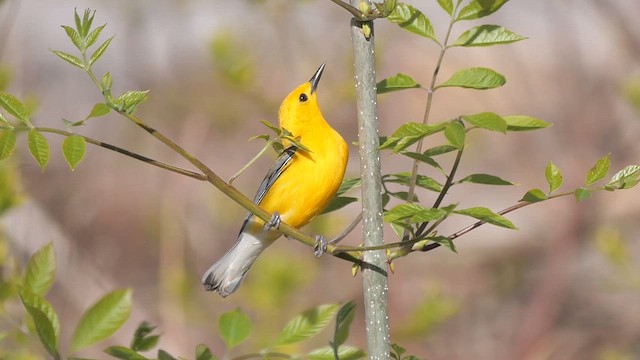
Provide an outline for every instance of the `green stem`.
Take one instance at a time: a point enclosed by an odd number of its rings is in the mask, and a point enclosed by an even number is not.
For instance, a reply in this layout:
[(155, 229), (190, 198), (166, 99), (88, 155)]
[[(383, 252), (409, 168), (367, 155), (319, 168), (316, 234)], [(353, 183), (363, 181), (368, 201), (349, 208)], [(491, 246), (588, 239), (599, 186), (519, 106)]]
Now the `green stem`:
[(266, 142), (265, 146), (260, 150), (256, 156), (255, 156), (245, 165), (236, 173), (228, 180), (228, 184), (232, 184), (234, 180), (238, 177), (252, 165), (254, 164), (256, 160), (264, 154), (272, 145), (274, 141), (272, 140), (271, 140)]

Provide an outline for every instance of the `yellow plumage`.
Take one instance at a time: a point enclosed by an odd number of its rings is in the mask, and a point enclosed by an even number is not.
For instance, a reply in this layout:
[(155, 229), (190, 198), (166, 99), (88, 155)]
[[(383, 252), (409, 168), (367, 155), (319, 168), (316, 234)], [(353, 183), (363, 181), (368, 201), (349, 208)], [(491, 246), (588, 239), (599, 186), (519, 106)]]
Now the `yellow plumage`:
[[(324, 119), (318, 105), (316, 88), (324, 67), (324, 63), (309, 81), (297, 87), (282, 102), (279, 112), (280, 127), (290, 131), (310, 152), (295, 148), (285, 141), (286, 150), (276, 162), (261, 185), (254, 201), (269, 213), (278, 213), (282, 221), (294, 227), (301, 227), (320, 214), (334, 197), (342, 181), (348, 158), (348, 147), (344, 140)], [(228, 252), (205, 273), (202, 279), (205, 289), (217, 292), (224, 297), (235, 291), (242, 281), (249, 268), (263, 250), (282, 234), (276, 230), (265, 230), (263, 221), (249, 214), (240, 232), (237, 242), (232, 249)]]

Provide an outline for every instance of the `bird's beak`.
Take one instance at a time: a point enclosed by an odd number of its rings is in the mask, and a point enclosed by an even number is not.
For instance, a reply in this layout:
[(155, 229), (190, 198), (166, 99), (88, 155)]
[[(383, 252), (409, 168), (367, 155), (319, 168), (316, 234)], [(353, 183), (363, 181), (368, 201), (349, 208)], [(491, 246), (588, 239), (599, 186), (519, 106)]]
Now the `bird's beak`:
[(317, 87), (324, 69), (326, 63), (323, 63), (314, 74), (309, 81), (311, 84), (311, 93), (312, 95), (315, 91)]

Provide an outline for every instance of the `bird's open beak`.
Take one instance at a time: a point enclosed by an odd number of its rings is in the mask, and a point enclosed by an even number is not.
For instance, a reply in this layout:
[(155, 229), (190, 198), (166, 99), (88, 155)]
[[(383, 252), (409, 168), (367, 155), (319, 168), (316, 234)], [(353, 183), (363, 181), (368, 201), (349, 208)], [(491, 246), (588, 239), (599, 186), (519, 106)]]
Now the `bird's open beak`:
[(323, 63), (314, 74), (309, 81), (311, 84), (311, 93), (312, 95), (315, 91), (317, 87), (324, 69), (326, 63)]

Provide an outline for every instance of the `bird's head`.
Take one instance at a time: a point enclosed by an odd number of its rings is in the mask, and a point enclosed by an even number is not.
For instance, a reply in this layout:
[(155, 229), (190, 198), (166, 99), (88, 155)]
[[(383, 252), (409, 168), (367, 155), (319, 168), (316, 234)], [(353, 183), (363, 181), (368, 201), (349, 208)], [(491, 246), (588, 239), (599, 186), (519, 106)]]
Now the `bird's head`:
[(280, 107), (279, 114), (280, 126), (292, 132), (294, 135), (299, 132), (298, 129), (302, 129), (316, 121), (324, 121), (318, 105), (317, 96), (317, 87), (326, 64), (323, 63), (314, 74), (309, 81), (302, 84), (292, 91), (283, 101)]

